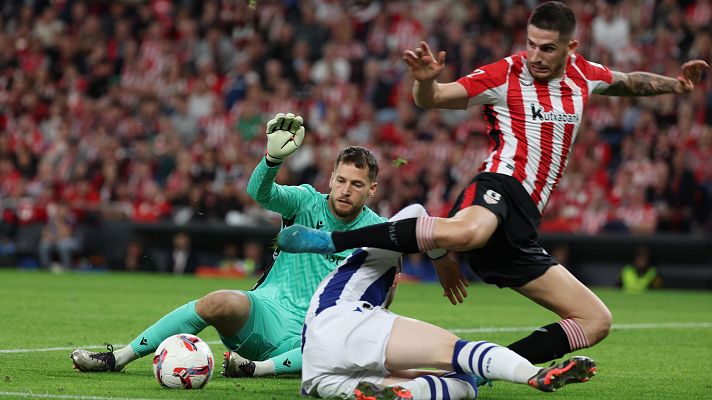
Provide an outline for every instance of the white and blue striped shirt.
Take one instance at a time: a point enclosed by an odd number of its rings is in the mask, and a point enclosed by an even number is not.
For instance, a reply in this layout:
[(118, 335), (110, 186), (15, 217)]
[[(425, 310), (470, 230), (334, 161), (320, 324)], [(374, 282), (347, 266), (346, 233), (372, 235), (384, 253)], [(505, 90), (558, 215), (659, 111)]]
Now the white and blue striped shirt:
[(306, 317), (305, 323), (308, 324), (313, 318), (324, 310), (337, 304), (355, 301), (362, 301), (367, 302), (374, 306), (384, 306), (387, 300), (395, 278), (400, 260), (401, 253), (380, 249), (370, 248), (356, 250), (322, 281), (312, 299)]

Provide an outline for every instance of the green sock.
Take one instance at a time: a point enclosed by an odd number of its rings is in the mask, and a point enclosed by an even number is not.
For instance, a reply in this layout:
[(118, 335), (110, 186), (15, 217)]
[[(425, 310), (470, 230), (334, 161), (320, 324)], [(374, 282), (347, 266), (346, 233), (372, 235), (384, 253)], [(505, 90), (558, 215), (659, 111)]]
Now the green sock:
[(163, 340), (173, 335), (181, 333), (197, 334), (209, 325), (195, 312), (196, 300), (179, 307), (166, 315), (135, 338), (130, 344), (131, 348), (137, 356), (142, 357), (154, 352)]
[(302, 354), (300, 348), (296, 348), (269, 359), (269, 360), (273, 361), (276, 375), (287, 374), (298, 374), (301, 372), (302, 364)]

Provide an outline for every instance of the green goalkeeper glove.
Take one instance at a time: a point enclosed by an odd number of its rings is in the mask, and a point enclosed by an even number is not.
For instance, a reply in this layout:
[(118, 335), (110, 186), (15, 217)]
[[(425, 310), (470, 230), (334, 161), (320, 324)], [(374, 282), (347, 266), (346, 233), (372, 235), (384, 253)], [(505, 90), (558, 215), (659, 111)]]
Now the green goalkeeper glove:
[(267, 137), (267, 150), (266, 157), (270, 162), (279, 163), (285, 158), (290, 155), (299, 148), (303, 141), (305, 132), (303, 125), (303, 120), (301, 116), (296, 116), (292, 113), (284, 114), (279, 112), (273, 119), (268, 122), (266, 131)]

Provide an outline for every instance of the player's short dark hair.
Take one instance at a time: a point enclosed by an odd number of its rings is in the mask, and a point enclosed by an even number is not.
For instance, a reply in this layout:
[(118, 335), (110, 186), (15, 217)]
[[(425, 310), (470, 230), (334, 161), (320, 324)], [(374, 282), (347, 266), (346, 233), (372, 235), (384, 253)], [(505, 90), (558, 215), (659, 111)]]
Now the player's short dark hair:
[(341, 162), (352, 164), (359, 169), (368, 168), (368, 177), (371, 182), (375, 182), (377, 178), (379, 167), (378, 162), (374, 154), (367, 148), (360, 146), (348, 146), (340, 152), (336, 159), (334, 169), (336, 169)]
[(574, 13), (568, 6), (561, 2), (557, 1), (549, 1), (538, 6), (533, 12), (529, 19), (528, 24), (532, 25), (540, 29), (558, 32), (561, 38), (572, 38), (576, 27), (576, 18)]

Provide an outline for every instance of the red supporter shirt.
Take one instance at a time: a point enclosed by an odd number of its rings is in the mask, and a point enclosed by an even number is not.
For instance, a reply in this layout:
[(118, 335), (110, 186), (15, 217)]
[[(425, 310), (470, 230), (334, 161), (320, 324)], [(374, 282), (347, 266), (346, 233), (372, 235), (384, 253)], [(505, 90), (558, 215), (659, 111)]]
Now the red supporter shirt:
[(564, 76), (545, 82), (535, 81), (529, 72), (527, 66), (526, 52), (521, 52), (494, 63), (481, 67), (456, 81), (465, 87), (469, 97), (468, 106), (485, 105), (483, 110), (490, 142), (488, 158), (484, 162), (480, 170), (513, 176), (519, 181), (530, 195), (540, 212), (544, 209), (553, 190), (561, 178), (581, 121), (584, 109), (590, 94), (604, 90), (612, 83), (612, 72), (604, 66), (585, 60), (582, 56), (574, 54), (568, 58)]

